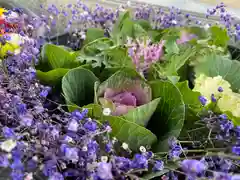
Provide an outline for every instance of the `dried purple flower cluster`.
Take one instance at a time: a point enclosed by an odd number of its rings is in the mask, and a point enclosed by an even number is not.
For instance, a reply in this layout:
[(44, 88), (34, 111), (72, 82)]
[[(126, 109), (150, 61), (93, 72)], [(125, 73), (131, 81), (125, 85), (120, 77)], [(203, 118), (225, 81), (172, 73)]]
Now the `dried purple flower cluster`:
[[(139, 153), (133, 154), (126, 143), (118, 142), (116, 138), (110, 138), (111, 127), (107, 123), (103, 124), (87, 116), (87, 110), (75, 111), (71, 113), (65, 112), (59, 103), (55, 110), (51, 110), (47, 108), (48, 96), (51, 92), (51, 88), (39, 84), (36, 78), (36, 70), (31, 66), (37, 62), (42, 42), (38, 40), (29, 39), (26, 35), (31, 36), (34, 28), (39, 28), (48, 24), (48, 18), (42, 17), (45, 20), (25, 25), (30, 29), (21, 34), (26, 37), (23, 44), (21, 44), (22, 50), (20, 54), (14, 56), (10, 56), (3, 61), (0, 74), (0, 128), (2, 137), (0, 141), (0, 167), (10, 167), (12, 171), (11, 176), (13, 180), (29, 179), (33, 179), (41, 173), (52, 180), (62, 180), (68, 178), (82, 180), (89, 179), (100, 180), (123, 179), (131, 178), (136, 179), (146, 171), (150, 170), (154, 172), (163, 170), (165, 164), (158, 155), (146, 150), (146, 147), (140, 147)], [(228, 179), (240, 179), (237, 175), (230, 176), (233, 173), (239, 172), (240, 138), (240, 127), (234, 127), (226, 117), (222, 115), (218, 116), (210, 113), (210, 117), (205, 118), (201, 121), (211, 132), (210, 136), (197, 146), (195, 144), (193, 150), (182, 147), (181, 142), (174, 139), (170, 142), (170, 148), (167, 160), (178, 164), (182, 171), (171, 171), (162, 179), (179, 179), (176, 175), (180, 172), (187, 176), (188, 180), (200, 177), (215, 178), (215, 180)], [(69, 4), (66, 8), (70, 9), (72, 16), (68, 22), (67, 31), (76, 19), (78, 23), (85, 22), (89, 25), (80, 28), (84, 30), (91, 26), (99, 26), (110, 29), (118, 14), (119, 10), (115, 11), (105, 9), (99, 5), (93, 12), (85, 5), (79, 1), (76, 5)], [(154, 19), (158, 28), (181, 25), (177, 23), (183, 16), (189, 20), (189, 15), (182, 15), (180, 10), (173, 9), (167, 14), (159, 10)], [(221, 150), (222, 154), (214, 154), (209, 150), (205, 149), (204, 143), (212, 140), (226, 150)], [(142, 9), (138, 9), (135, 14), (136, 18), (149, 19), (152, 15), (152, 8), (145, 7)], [(53, 5), (48, 7), (48, 11), (53, 15), (51, 23), (55, 25), (54, 20), (60, 14), (68, 17), (68, 12), (63, 9), (61, 11)], [(192, 152), (198, 152), (197, 148), (206, 153), (198, 158), (194, 153), (192, 160), (188, 155)], [(148, 52), (156, 51), (153, 46), (150, 50), (143, 54), (147, 59), (155, 60)], [(223, 11), (222, 6), (217, 8)], [(231, 152), (231, 156), (226, 154)], [(81, 8), (84, 12), (78, 10)], [(230, 149), (224, 147), (231, 147)]]
[(31, 179), (42, 174), (52, 180), (59, 180), (67, 178), (76, 179), (97, 179), (101, 180), (120, 179), (125, 179), (128, 177), (135, 177), (137, 173), (145, 171), (152, 167), (154, 171), (159, 171), (163, 169), (163, 162), (153, 160), (153, 153), (149, 152), (143, 147), (140, 148), (140, 153), (133, 155), (127, 144), (118, 142), (115, 138), (111, 139), (109, 135), (111, 128), (108, 124), (102, 124), (96, 120), (87, 117), (88, 112), (86, 109), (82, 111), (75, 111), (71, 113), (65, 112), (60, 104), (56, 110), (51, 110), (47, 109), (48, 96), (52, 88), (40, 85), (36, 78), (36, 71), (32, 66), (38, 59), (40, 45), (34, 40), (26, 38), (25, 42), (21, 45), (22, 49), (21, 53), (17, 55), (7, 57), (3, 62), (1, 69), (0, 80), (0, 116), (1, 120), (0, 125), (1, 134), (0, 147), (1, 151), (0, 156), (0, 167), (4, 168), (11, 167), (11, 178), (14, 180)]

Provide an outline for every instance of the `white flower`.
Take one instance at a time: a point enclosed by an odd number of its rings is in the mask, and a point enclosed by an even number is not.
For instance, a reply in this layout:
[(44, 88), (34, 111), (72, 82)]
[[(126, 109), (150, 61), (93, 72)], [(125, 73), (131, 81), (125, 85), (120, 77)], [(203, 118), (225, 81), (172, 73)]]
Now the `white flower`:
[(107, 162), (108, 161), (108, 157), (106, 156), (101, 156), (101, 161), (103, 162)]
[(144, 146), (140, 146), (139, 150), (140, 148), (140, 152), (145, 153), (146, 152), (146, 148)]
[(1, 146), (0, 146), (2, 150), (8, 152), (9, 153), (16, 147), (17, 143), (15, 140), (10, 139), (8, 140), (7, 140), (1, 143)]
[(103, 111), (103, 115), (108, 116), (111, 114), (111, 109), (109, 108), (104, 108)]
[(122, 147), (125, 151), (126, 150), (129, 148), (127, 143), (123, 142), (125, 143), (122, 143)]
[[(202, 96), (206, 97), (208, 101), (207, 101), (206, 105), (210, 103), (212, 94), (214, 94), (215, 99), (219, 99), (222, 95), (227, 94), (231, 94), (232, 92), (230, 83), (222, 78), (221, 76), (211, 77), (209, 77), (203, 74), (202, 74), (196, 78), (195, 81), (195, 85), (193, 89), (193, 91), (195, 91), (200, 92)], [(220, 86), (223, 90), (223, 92), (219, 92), (218, 90)]]

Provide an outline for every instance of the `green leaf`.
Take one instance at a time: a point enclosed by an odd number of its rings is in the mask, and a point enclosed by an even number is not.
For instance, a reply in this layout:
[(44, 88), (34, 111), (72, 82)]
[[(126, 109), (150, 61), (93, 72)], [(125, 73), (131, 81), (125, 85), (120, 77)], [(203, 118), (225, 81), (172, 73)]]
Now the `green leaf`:
[(127, 114), (123, 115), (123, 117), (129, 121), (133, 122), (141, 126), (147, 127), (146, 126), (151, 117), (155, 111), (160, 101), (160, 98), (156, 98), (158, 99), (155, 99), (149, 103), (138, 107), (134, 109), (129, 110)]
[(206, 30), (203, 28), (195, 26), (190, 27), (184, 28), (186, 29), (188, 33), (193, 34), (194, 34), (200, 39), (207, 39), (208, 38), (208, 34)]
[(151, 146), (157, 139), (155, 135), (150, 131), (147, 129), (132, 122), (126, 120), (122, 118), (114, 116), (104, 116), (103, 119), (104, 120), (108, 121), (112, 129), (112, 136), (116, 137), (119, 141), (127, 143), (132, 150), (137, 151), (138, 151), (139, 147), (142, 146)]
[(42, 84), (49, 85), (55, 85), (59, 83), (59, 81), (60, 83), (62, 78), (69, 70), (70, 69), (58, 68), (47, 72), (43, 72), (39, 70), (37, 70), (37, 77), (40, 81)]
[(180, 133), (184, 123), (185, 117), (185, 106), (182, 95), (178, 88), (173, 84), (169, 81), (162, 81), (158, 80), (160, 81), (154, 81), (150, 82), (151, 88), (152, 88), (153, 98), (161, 98), (161, 100), (159, 104), (157, 109), (148, 124), (147, 128), (151, 130), (154, 134), (156, 134), (158, 138), (158, 142), (155, 146), (154, 149), (157, 151), (167, 151), (168, 149), (168, 139), (173, 136), (178, 137)]
[(213, 45), (224, 47), (224, 48), (227, 47), (228, 43), (230, 39), (228, 35), (227, 31), (224, 27), (224, 29), (219, 26), (211, 26), (209, 30), (210, 30), (211, 36), (211, 44), (215, 44)]
[(178, 76), (167, 76), (168, 80), (169, 80), (174, 84), (176, 84), (178, 81), (179, 83), (180, 77)]
[(195, 55), (196, 51), (193, 47), (186, 47), (188, 48), (183, 48), (180, 54), (171, 54), (166, 57), (167, 63), (164, 67), (164, 72), (163, 74), (167, 76), (174, 76), (178, 75), (178, 70), (179, 72), (180, 68), (184, 66), (190, 59), (192, 57)]
[(196, 76), (198, 76), (201, 74), (205, 74), (206, 76), (213, 77), (220, 75), (220, 76), (231, 84), (231, 87), (234, 92), (238, 92), (238, 91), (240, 88), (240, 62), (235, 60), (231, 60), (225, 57), (218, 55), (214, 54), (210, 54), (203, 57), (202, 56), (203, 60), (202, 63), (195, 67)]
[(138, 19), (140, 20), (136, 20), (135, 23), (139, 25), (146, 31), (150, 30), (151, 29), (152, 29), (151, 25), (149, 21), (142, 19)]
[(105, 64), (106, 67), (125, 67), (134, 68), (135, 66), (132, 61), (128, 54), (128, 50), (129, 49), (125, 48), (119, 46), (115, 46), (117, 47), (110, 48), (106, 50), (103, 52), (105, 56), (109, 57), (108, 58)]
[(88, 116), (92, 118), (99, 119), (101, 119), (102, 115), (102, 107), (100, 105), (96, 104), (89, 104), (87, 105), (82, 107), (83, 109), (85, 109), (83, 108), (88, 109)]
[(63, 47), (54, 45), (52, 44), (45, 44), (42, 49), (41, 55), (41, 59), (40, 64), (44, 64), (42, 66), (46, 65), (50, 68), (49, 70), (55, 69), (58, 68), (70, 68), (68, 69), (74, 68), (80, 66), (80, 62), (76, 61), (76, 53), (67, 51)]
[(185, 103), (186, 112), (185, 119), (190, 120), (196, 120), (200, 117), (198, 117), (198, 113), (201, 111), (202, 107), (201, 103), (200, 103), (199, 99), (198, 99), (201, 94), (198, 92), (193, 91), (189, 88), (188, 81), (183, 81), (185, 82), (178, 82), (176, 85), (180, 91), (183, 97), (184, 105)]
[(147, 32), (145, 30), (142, 26), (138, 24), (134, 24), (133, 27), (133, 35), (135, 39), (143, 36), (147, 36)]
[(178, 44), (177, 46), (176, 40), (180, 37), (178, 36), (168, 36), (166, 39), (165, 44), (164, 42), (165, 49), (166, 47), (166, 52), (169, 54), (178, 54), (180, 50), (179, 49)]
[(94, 102), (94, 85), (98, 80), (98, 78), (90, 71), (81, 67), (70, 70), (63, 78), (62, 81), (62, 88), (64, 96), (66, 100), (79, 106), (82, 106)]
[(104, 31), (103, 29), (95, 28), (88, 28), (86, 34), (86, 40), (85, 38), (84, 44), (86, 44), (95, 40), (99, 38), (105, 37), (104, 36)]

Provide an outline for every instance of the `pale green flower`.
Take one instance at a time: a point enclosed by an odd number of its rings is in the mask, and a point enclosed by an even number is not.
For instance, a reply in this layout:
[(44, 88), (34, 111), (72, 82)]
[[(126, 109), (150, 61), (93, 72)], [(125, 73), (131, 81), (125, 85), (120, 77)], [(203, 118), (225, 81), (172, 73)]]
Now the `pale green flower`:
[(223, 112), (227, 112), (231, 113), (231, 115), (237, 118), (240, 118), (240, 94), (236, 93), (233, 92), (233, 93), (221, 95), (223, 96), (218, 100), (217, 105), (220, 111)]
[[(193, 91), (196, 91), (201, 93), (201, 95), (208, 99), (206, 104), (209, 104), (211, 101), (211, 99), (212, 93), (216, 99), (219, 99), (222, 95), (227, 94), (231, 94), (232, 92), (230, 83), (222, 78), (221, 76), (211, 77), (209, 77), (203, 74), (200, 74), (195, 80), (195, 85)], [(220, 86), (223, 90), (223, 92), (218, 91)]]

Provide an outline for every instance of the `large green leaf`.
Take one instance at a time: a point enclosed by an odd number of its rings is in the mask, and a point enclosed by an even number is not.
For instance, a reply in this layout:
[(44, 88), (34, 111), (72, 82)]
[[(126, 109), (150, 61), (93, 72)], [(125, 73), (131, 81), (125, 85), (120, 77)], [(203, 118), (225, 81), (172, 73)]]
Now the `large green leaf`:
[(90, 71), (81, 67), (70, 70), (63, 78), (62, 81), (62, 88), (64, 96), (66, 100), (79, 106), (83, 106), (94, 102), (94, 85), (98, 80), (98, 78)]
[(161, 98), (161, 100), (159, 104), (157, 109), (152, 117), (150, 122), (148, 124), (147, 128), (151, 130), (154, 134), (156, 134), (158, 138), (158, 142), (155, 147), (156, 152), (157, 151), (167, 151), (168, 149), (168, 139), (173, 136), (178, 137), (180, 133), (184, 123), (185, 117), (185, 106), (182, 95), (178, 88), (173, 84), (169, 81), (162, 81), (158, 80), (160, 81), (154, 81), (150, 82), (153, 94), (153, 98)]
[(127, 120), (135, 123), (142, 126), (146, 126), (151, 117), (155, 111), (160, 101), (160, 98), (156, 98), (158, 99), (155, 99), (149, 103), (138, 107), (134, 109), (129, 110), (127, 114), (124, 115), (124, 118), (128, 119)]
[(211, 38), (210, 43), (217, 46), (220, 46), (225, 48), (227, 46), (230, 39), (229, 37), (226, 29), (219, 26), (211, 26), (210, 28)]
[(126, 12), (120, 12), (120, 14), (117, 21), (116, 22), (113, 27), (113, 29), (111, 33), (111, 36), (114, 41), (117, 45), (122, 44), (124, 40), (121, 38), (123, 38), (123, 34), (127, 35), (125, 34), (132, 33), (133, 28), (133, 24), (131, 20), (130, 19), (130, 12), (128, 11), (124, 11)]
[[(178, 82), (176, 85), (181, 93), (183, 97), (183, 99), (186, 109), (186, 120), (196, 120), (200, 117), (198, 117), (198, 113), (201, 111), (202, 107), (201, 103), (200, 103), (199, 99), (198, 99), (201, 94), (198, 92), (193, 91), (189, 88), (188, 81), (183, 81), (185, 82)], [(192, 124), (192, 121), (191, 122)]]
[(86, 40), (85, 38), (84, 44), (86, 44), (95, 40), (99, 38), (105, 37), (104, 36), (104, 31), (103, 29), (95, 28), (88, 28), (86, 34)]
[(150, 131), (147, 129), (132, 122), (126, 120), (122, 118), (114, 116), (104, 116), (103, 119), (104, 120), (108, 121), (112, 129), (112, 136), (116, 137), (119, 141), (127, 143), (132, 150), (136, 151), (138, 150), (140, 146), (150, 146), (154, 143), (155, 143), (157, 139), (155, 135)]
[(39, 70), (37, 70), (37, 77), (40, 81), (42, 84), (51, 85), (55, 85), (59, 83), (59, 81), (60, 83), (62, 78), (69, 70), (70, 69), (58, 68), (47, 72), (43, 72)]
[(178, 54), (179, 52), (179, 48), (176, 42), (176, 40), (180, 37), (176, 35), (177, 36), (168, 36), (165, 40), (164, 47), (165, 45), (166, 51), (168, 54)]
[(149, 21), (142, 19), (138, 19), (140, 20), (136, 20), (135, 23), (140, 25), (143, 29), (147, 31), (151, 29), (152, 29), (151, 25)]
[(52, 44), (45, 44), (42, 49), (41, 54), (41, 59), (40, 64), (42, 64), (42, 66), (49, 66), (49, 70), (59, 68), (69, 68), (69, 69), (78, 67), (79, 65), (80, 67), (80, 62), (78, 61), (76, 61), (76, 53), (67, 51), (67, 50), (60, 46), (59, 46)]
[(193, 47), (182, 47), (181, 52), (180, 54), (171, 54), (165, 57), (167, 61), (165, 67), (164, 65), (164, 70), (163, 74), (167, 76), (174, 76), (178, 75), (178, 71), (188, 62), (193, 55), (195, 55), (196, 51)]
[(199, 65), (195, 67), (196, 76), (200, 75), (201, 74), (205, 74), (206, 76), (213, 77), (220, 75), (224, 79), (230, 83), (231, 85), (232, 90), (236, 92), (240, 89), (240, 62), (235, 60), (231, 60), (225, 57), (218, 55), (214, 54), (210, 54), (203, 57), (202, 56), (203, 60), (202, 63), (198, 64)]

